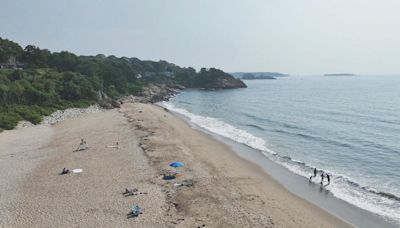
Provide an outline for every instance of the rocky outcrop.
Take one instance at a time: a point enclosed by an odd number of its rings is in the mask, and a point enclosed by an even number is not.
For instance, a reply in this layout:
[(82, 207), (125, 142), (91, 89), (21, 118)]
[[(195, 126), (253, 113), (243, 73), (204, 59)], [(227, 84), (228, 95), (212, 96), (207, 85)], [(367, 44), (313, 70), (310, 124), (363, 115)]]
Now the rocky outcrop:
[(156, 102), (168, 100), (178, 93), (181, 90), (185, 87), (181, 87), (171, 88), (165, 85), (164, 85), (151, 84), (144, 87), (141, 93), (136, 96), (132, 95), (124, 97), (120, 99), (120, 103), (133, 103), (137, 102), (144, 103), (156, 103)]
[(143, 88), (143, 90), (140, 95), (143, 97), (143, 102), (150, 103), (148, 102), (153, 103), (161, 101), (167, 100), (174, 96), (174, 95), (180, 90), (171, 88), (165, 85), (161, 85), (151, 84)]
[(226, 73), (221, 70), (213, 68), (208, 69), (202, 68), (193, 81), (190, 85), (191, 88), (215, 89), (226, 89), (241, 88), (245, 88), (247, 87), (245, 83), (239, 79), (233, 77), (233, 76)]
[(35, 126), (34, 124), (28, 121), (24, 120), (20, 121), (19, 121), (16, 128), (18, 129), (22, 128), (26, 128), (30, 127)]
[(205, 89), (226, 89), (243, 88), (247, 88), (246, 84), (242, 81), (242, 80), (231, 77), (227, 78), (220, 78), (216, 79), (213, 83), (208, 85)]
[(109, 109), (116, 108), (120, 108), (121, 102), (111, 98), (107, 96), (108, 95), (101, 91), (98, 91), (97, 94), (96, 99), (98, 104), (103, 108)]
[(68, 119), (75, 118), (86, 114), (97, 113), (104, 111), (97, 105), (93, 105), (86, 108), (72, 108), (64, 110), (59, 110), (55, 112), (50, 115), (43, 118), (42, 124), (54, 124), (63, 120)]
[[(171, 87), (164, 84), (149, 84), (143, 88), (141, 92), (136, 96), (132, 95), (124, 97), (119, 100), (120, 103), (133, 103), (137, 102), (146, 103), (154, 103), (168, 100), (173, 97), (178, 93), (186, 88), (186, 87), (178, 85)], [(232, 77), (220, 77), (196, 87), (190, 87), (188, 88), (201, 89), (211, 90), (218, 89), (223, 89), (246, 88), (247, 86), (240, 79), (236, 79)]]

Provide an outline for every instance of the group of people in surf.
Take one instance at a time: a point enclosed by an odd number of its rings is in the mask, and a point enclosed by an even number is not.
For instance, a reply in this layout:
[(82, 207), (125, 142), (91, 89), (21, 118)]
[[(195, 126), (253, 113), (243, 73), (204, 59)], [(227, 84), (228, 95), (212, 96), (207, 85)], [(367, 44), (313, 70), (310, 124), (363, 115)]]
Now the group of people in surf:
[[(321, 181), (320, 183), (322, 186), (325, 178), (325, 176), (328, 182), (329, 185), (330, 183), (330, 178), (329, 174), (325, 173), (322, 170), (321, 173)], [(317, 174), (318, 172), (316, 168), (314, 168), (314, 175), (309, 178), (311, 182), (312, 178), (318, 177), (317, 176)]]

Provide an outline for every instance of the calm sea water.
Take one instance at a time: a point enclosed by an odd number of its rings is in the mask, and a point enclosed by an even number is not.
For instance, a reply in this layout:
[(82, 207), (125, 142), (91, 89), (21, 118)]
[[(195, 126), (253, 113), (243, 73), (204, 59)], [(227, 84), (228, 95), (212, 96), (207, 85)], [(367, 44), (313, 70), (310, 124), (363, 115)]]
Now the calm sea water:
[[(390, 76), (371, 76), (349, 77), (293, 76), (276, 80), (263, 80), (245, 81), (249, 88), (244, 89), (211, 91), (186, 91), (163, 105), (174, 111), (184, 115), (193, 123), (209, 131), (253, 148), (296, 174), (309, 177), (314, 167), (332, 175), (331, 183), (327, 188), (337, 197), (357, 206), (396, 221), (400, 223), (400, 77)], [(319, 177), (313, 180), (319, 182)]]

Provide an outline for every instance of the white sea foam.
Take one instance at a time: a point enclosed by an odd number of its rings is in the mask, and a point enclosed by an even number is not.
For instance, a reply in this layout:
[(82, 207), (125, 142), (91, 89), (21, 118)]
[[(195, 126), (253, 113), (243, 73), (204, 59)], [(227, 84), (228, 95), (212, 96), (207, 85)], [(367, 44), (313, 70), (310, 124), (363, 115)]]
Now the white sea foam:
[(382, 216), (396, 220), (399, 225), (400, 223), (400, 215), (399, 211), (400, 206), (400, 202), (392, 199), (386, 198), (357, 187), (352, 186), (346, 178), (339, 177), (337, 178), (333, 178), (332, 184), (328, 188), (332, 193), (336, 197), (344, 200), (356, 206), (372, 212)]
[[(246, 131), (233, 126), (221, 120), (215, 118), (202, 116), (194, 114), (184, 109), (175, 107), (171, 102), (162, 102), (160, 105), (186, 117), (194, 124), (210, 132), (227, 138), (239, 143), (244, 144), (254, 149), (261, 151), (265, 156), (296, 174), (308, 178), (312, 169), (297, 161), (286, 158), (281, 157), (273, 151), (267, 148), (265, 140), (253, 135)], [(392, 199), (385, 198), (373, 193), (352, 185), (348, 178), (343, 176), (335, 177), (339, 175), (337, 173), (336, 176), (332, 176), (331, 184), (327, 187), (335, 197), (342, 199), (356, 206), (396, 221), (400, 224), (400, 213), (398, 213), (398, 208), (400, 208), (400, 202)], [(327, 172), (332, 174), (332, 172), (326, 171)]]
[(262, 139), (253, 135), (246, 131), (235, 127), (222, 121), (215, 118), (210, 117), (206, 117), (194, 114), (184, 109), (178, 108), (172, 104), (167, 102), (162, 102), (161, 104), (162, 106), (171, 110), (175, 112), (183, 115), (188, 118), (190, 121), (198, 126), (218, 135), (222, 136), (235, 141), (246, 145), (252, 148), (274, 154), (275, 152), (269, 150), (266, 146), (266, 142)]

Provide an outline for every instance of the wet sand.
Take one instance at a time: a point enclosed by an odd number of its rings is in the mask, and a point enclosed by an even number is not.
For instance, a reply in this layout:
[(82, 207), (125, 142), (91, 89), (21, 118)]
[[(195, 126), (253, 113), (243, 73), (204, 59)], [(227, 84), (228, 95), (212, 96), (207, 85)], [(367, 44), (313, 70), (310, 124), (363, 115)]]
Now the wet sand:
[[(239, 157), (226, 145), (199, 131), (193, 129), (184, 121), (154, 104), (124, 104), (121, 109), (102, 112), (64, 121), (52, 126), (42, 126), (3, 132), (0, 136), (0, 226), (9, 227), (349, 227), (350, 225), (308, 202), (292, 194), (256, 165)], [(126, 187), (136, 188), (149, 194), (125, 197), (122, 193)], [(131, 207), (136, 204), (143, 208), (143, 214), (136, 218), (127, 218)], [(65, 167), (70, 169), (79, 168), (83, 169), (82, 174), (57, 175)], [(82, 137), (90, 146), (89, 150), (74, 152)], [(162, 173), (177, 172), (176, 179), (168, 181), (162, 179)], [(185, 167), (174, 169), (167, 165), (174, 161), (185, 162)], [(193, 185), (185, 186), (174, 186), (184, 181)], [(121, 148), (111, 148), (117, 141)]]

